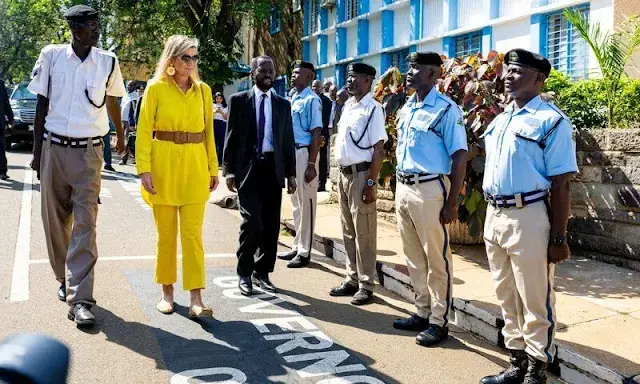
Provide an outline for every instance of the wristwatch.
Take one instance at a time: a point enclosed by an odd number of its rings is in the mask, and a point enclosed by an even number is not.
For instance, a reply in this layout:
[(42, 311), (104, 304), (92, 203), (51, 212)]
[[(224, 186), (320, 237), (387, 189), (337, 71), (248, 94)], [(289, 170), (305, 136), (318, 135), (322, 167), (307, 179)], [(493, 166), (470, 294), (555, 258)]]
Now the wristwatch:
[(375, 185), (375, 181), (373, 179), (369, 178), (366, 181), (366, 185), (369, 187), (373, 187)]
[(552, 234), (550, 238), (550, 244), (559, 246), (561, 245), (565, 245), (567, 240), (566, 237), (566, 235), (557, 233), (556, 234)]

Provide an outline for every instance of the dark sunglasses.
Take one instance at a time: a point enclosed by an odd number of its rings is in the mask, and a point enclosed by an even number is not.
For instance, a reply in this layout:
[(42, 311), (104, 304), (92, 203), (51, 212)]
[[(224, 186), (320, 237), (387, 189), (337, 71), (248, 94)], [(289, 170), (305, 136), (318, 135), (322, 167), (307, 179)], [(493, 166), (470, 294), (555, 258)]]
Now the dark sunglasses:
[(200, 60), (199, 55), (189, 56), (191, 55), (184, 55), (180, 56), (181, 61), (186, 64), (188, 64), (192, 61), (197, 64)]

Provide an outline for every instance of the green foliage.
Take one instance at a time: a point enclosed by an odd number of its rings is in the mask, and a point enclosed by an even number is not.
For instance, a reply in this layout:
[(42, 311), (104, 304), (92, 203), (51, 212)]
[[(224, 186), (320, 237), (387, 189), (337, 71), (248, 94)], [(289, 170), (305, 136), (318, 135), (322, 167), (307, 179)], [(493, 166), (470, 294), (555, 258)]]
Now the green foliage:
[(621, 83), (624, 77), (626, 65), (635, 51), (640, 47), (640, 20), (637, 15), (621, 24), (615, 33), (607, 33), (601, 28), (600, 23), (590, 23), (587, 14), (582, 11), (568, 8), (564, 10), (564, 15), (581, 37), (585, 40), (592, 50), (599, 65), (602, 76), (601, 85), (606, 95), (606, 119), (608, 128), (613, 128), (615, 124), (616, 105), (619, 101)]
[(61, 43), (69, 38), (62, 26), (62, 18), (56, 1), (48, 0), (0, 0), (0, 77), (14, 83), (28, 79), (42, 47), (52, 43)]
[(554, 70), (552, 70), (543, 87), (543, 92), (553, 93), (553, 95), (557, 95), (565, 89), (569, 87), (573, 84), (569, 77), (561, 72)]

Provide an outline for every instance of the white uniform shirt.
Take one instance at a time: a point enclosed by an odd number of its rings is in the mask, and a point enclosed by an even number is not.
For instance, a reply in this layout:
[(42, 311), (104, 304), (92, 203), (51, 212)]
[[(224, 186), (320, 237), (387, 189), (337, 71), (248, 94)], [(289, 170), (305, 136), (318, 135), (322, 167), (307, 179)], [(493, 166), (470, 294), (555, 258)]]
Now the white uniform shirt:
[(108, 85), (107, 79), (111, 70), (113, 53), (96, 48), (92, 48), (87, 58), (83, 62), (78, 58), (70, 45), (50, 45), (42, 49), (38, 60), (35, 65), (32, 75), (32, 80), (28, 87), (31, 92), (47, 97), (49, 101), (49, 108), (45, 121), (45, 128), (50, 132), (67, 137), (80, 138), (103, 136), (109, 131), (109, 124), (106, 104), (99, 109), (90, 103), (85, 94), (85, 90), (95, 105), (102, 105), (106, 96), (122, 97), (127, 94), (117, 59)]
[[(214, 103), (214, 109), (215, 111), (217, 107), (218, 108), (224, 113), (228, 113), (228, 109), (227, 107), (223, 107), (223, 105), (221, 104)], [(222, 113), (217, 112), (215, 113), (214, 114), (214, 120), (221, 120), (226, 122), (228, 120), (226, 119), (225, 119)], [(266, 111), (266, 106), (265, 109)]]
[(268, 90), (266, 93), (261, 91), (258, 87), (254, 85), (253, 89), (254, 93), (254, 98), (256, 114), (256, 128), (259, 129), (260, 105), (263, 94), (266, 94), (264, 109), (265, 115), (265, 126), (262, 150), (263, 153), (270, 152), (274, 152), (273, 141), (272, 116), (272, 106), (271, 102), (272, 90)]
[[(343, 166), (347, 166), (365, 162), (371, 162), (374, 150), (372, 148), (364, 150), (359, 147), (367, 148), (381, 141), (386, 142), (388, 138), (385, 129), (385, 117), (381, 104), (374, 100), (370, 92), (358, 102), (352, 97), (346, 101), (342, 112), (342, 116), (338, 124), (337, 134), (335, 143), (336, 159), (339, 165)], [(373, 113), (366, 133), (363, 138), (363, 134), (373, 110)], [(357, 146), (354, 142), (359, 140), (362, 136), (362, 139)]]
[(127, 122), (129, 121), (129, 115), (130, 109), (134, 104), (131, 102), (137, 100), (139, 96), (137, 91), (134, 91), (122, 98), (121, 105), (121, 120)]

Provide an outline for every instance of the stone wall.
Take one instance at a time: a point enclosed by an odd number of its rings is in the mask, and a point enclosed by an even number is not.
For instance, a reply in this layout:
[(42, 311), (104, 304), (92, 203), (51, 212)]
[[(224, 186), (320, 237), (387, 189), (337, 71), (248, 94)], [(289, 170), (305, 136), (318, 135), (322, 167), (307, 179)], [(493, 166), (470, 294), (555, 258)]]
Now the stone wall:
[[(576, 131), (577, 156), (580, 172), (574, 178), (572, 185), (572, 197), (571, 218), (569, 222), (569, 243), (574, 253), (633, 269), (640, 270), (640, 130), (613, 130), (590, 129)], [(380, 217), (395, 223), (393, 194), (389, 191), (379, 191), (378, 209)], [(335, 194), (338, 175), (337, 163), (331, 153), (331, 178)]]
[(573, 251), (580, 254), (634, 269), (640, 270), (640, 130), (579, 130), (576, 135), (577, 154), (580, 172), (574, 179), (572, 186), (572, 217), (569, 223), (569, 239)]

